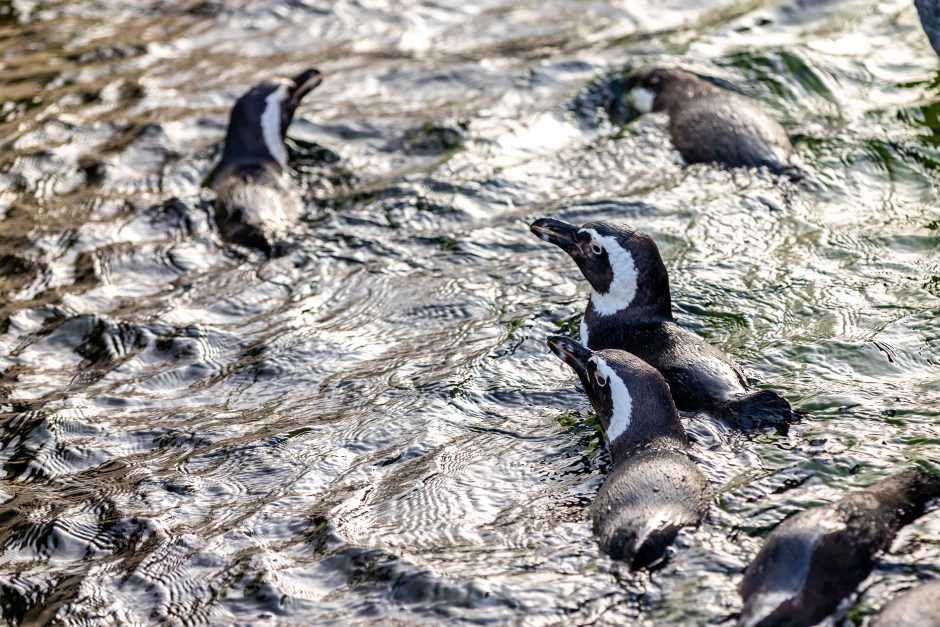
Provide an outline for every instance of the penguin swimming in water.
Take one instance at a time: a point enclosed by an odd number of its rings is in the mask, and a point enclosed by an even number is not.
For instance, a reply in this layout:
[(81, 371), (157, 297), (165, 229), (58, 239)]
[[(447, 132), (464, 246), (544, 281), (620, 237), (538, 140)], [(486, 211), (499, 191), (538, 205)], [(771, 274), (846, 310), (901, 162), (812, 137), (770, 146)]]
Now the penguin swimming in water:
[(602, 550), (613, 559), (625, 561), (634, 569), (657, 567), (665, 562), (664, 554), (682, 527), (698, 525), (704, 517), (712, 497), (712, 489), (708, 481), (687, 456), (688, 441), (665, 380), (656, 370), (633, 355), (617, 350), (592, 351), (568, 338), (553, 336), (546, 341), (551, 350), (577, 373), (607, 436), (613, 468), (598, 492), (592, 508), (593, 528)]
[(935, 53), (940, 57), (940, 2), (937, 0), (914, 0), (921, 24)]
[(891, 601), (873, 621), (870, 627), (940, 627), (940, 580), (934, 580), (913, 589)]
[(253, 87), (238, 99), (231, 112), (221, 161), (212, 174), (210, 185), (216, 196), (214, 206), (216, 223), (223, 237), (230, 242), (259, 249), (270, 255), (276, 254), (283, 238), (303, 211), (300, 199), (287, 180), (287, 151), (284, 142), (286, 131), (302, 98), (320, 84), (322, 77), (318, 70), (309, 69), (292, 78), (264, 82)]
[(765, 167), (773, 173), (786, 176), (795, 181), (804, 178), (805, 174), (789, 162), (793, 149), (785, 130), (762, 106), (747, 98), (716, 86), (686, 71), (674, 68), (648, 67), (636, 71), (627, 78), (624, 86), (628, 99), (640, 113), (663, 112), (669, 116), (668, 129), (674, 145), (686, 163), (717, 163), (731, 168), (744, 167), (754, 168)]
[(593, 350), (618, 349), (632, 353), (658, 370), (669, 384), (678, 410), (712, 412), (745, 429), (769, 425), (783, 428), (795, 418), (788, 401), (775, 392), (751, 388), (742, 372), (732, 359), (697, 335), (679, 327), (673, 319), (668, 274), (656, 245), (649, 236), (624, 226), (608, 222), (592, 222), (580, 227), (558, 220), (543, 218), (532, 223), (530, 230), (540, 238), (558, 246), (572, 257), (594, 290), (581, 323), (581, 342)]
[(806, 626), (815, 625), (836, 610), (841, 600), (852, 592), (872, 571), (874, 555), (888, 548), (900, 529), (924, 514), (927, 502), (940, 496), (940, 477), (920, 471), (901, 472), (878, 482), (866, 489), (849, 495), (832, 505), (814, 508), (795, 515), (782, 522), (769, 536), (757, 556), (747, 568), (740, 589), (744, 604), (739, 623), (741, 627)]

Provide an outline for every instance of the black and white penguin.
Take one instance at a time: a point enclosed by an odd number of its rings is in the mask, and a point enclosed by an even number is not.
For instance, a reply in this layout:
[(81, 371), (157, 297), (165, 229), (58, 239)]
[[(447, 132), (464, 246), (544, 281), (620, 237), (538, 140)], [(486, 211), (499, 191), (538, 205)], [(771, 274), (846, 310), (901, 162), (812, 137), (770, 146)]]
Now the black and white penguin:
[(665, 381), (657, 371), (633, 355), (619, 350), (592, 351), (568, 338), (553, 336), (546, 341), (553, 352), (576, 371), (605, 431), (612, 462), (611, 471), (598, 493), (592, 508), (593, 528), (601, 547), (612, 559), (626, 561), (633, 569), (654, 568), (664, 563), (666, 551), (682, 527), (698, 525), (704, 517), (712, 497), (712, 489), (707, 479), (687, 456), (688, 441)]
[(674, 68), (648, 67), (636, 71), (626, 79), (625, 88), (628, 99), (640, 113), (663, 112), (669, 116), (668, 128), (674, 145), (686, 163), (715, 163), (730, 167), (765, 167), (772, 172), (797, 180), (804, 178), (804, 173), (789, 162), (793, 149), (785, 130), (761, 105), (747, 98), (716, 86), (684, 70)]
[(668, 274), (657, 247), (649, 236), (628, 227), (608, 222), (592, 222), (580, 227), (558, 220), (543, 218), (534, 222), (530, 228), (535, 235), (558, 246), (572, 257), (593, 289), (581, 326), (581, 342), (593, 350), (618, 349), (632, 353), (658, 370), (669, 384), (676, 406), (682, 411), (704, 411), (714, 413), (745, 429), (769, 425), (783, 428), (795, 418), (788, 401), (773, 391), (752, 389), (740, 369), (731, 358), (695, 334), (681, 328), (675, 323), (672, 313)]
[(940, 56), (940, 1), (936, 0), (914, 0), (915, 5), (923, 28), (933, 49)]
[(292, 189), (287, 177), (287, 151), (284, 142), (286, 131), (302, 98), (320, 84), (322, 77), (316, 69), (309, 69), (292, 78), (264, 82), (253, 87), (237, 101), (231, 112), (221, 161), (212, 174), (210, 185), (216, 196), (214, 204), (216, 223), (223, 237), (231, 242), (259, 249), (269, 254), (275, 254), (281, 241), (301, 214), (302, 204), (296, 190)]
[(927, 502), (940, 496), (940, 477), (920, 471), (901, 472), (878, 482), (866, 489), (852, 494), (834, 504), (801, 512), (784, 521), (769, 536), (757, 556), (747, 568), (740, 589), (744, 604), (739, 623), (742, 627), (812, 626), (835, 611), (841, 600), (853, 592), (858, 584), (868, 576), (873, 566), (873, 557), (890, 546), (899, 529), (923, 515)]
[(871, 624), (871, 627), (940, 627), (940, 580), (935, 580), (918, 586), (890, 602)]

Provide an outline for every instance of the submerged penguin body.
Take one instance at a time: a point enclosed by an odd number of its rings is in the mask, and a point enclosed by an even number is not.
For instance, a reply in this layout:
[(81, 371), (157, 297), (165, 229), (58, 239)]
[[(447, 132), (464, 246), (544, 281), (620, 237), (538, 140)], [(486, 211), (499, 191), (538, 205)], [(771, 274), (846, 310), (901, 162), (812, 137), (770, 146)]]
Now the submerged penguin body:
[(669, 117), (669, 132), (674, 145), (686, 163), (714, 163), (730, 167), (765, 167), (777, 174), (782, 174), (794, 179), (802, 178), (802, 173), (790, 163), (793, 149), (785, 130), (761, 105), (747, 98), (711, 84), (688, 72), (672, 68), (651, 67), (642, 69), (629, 76), (626, 83), (628, 97), (640, 112), (665, 112)]
[(291, 185), (287, 173), (287, 151), (284, 142), (286, 131), (302, 98), (321, 82), (321, 74), (312, 68), (292, 78), (265, 82), (253, 87), (237, 101), (231, 112), (222, 159), (212, 175), (211, 186), (216, 195), (214, 206), (216, 223), (223, 237), (230, 242), (259, 249), (270, 254), (276, 253), (279, 245), (301, 214), (302, 206), (298, 193)]
[(212, 188), (216, 195), (214, 207), (216, 223), (222, 235), (227, 241), (274, 254), (292, 225), (301, 216), (302, 206), (299, 198), (287, 179), (286, 173), (270, 164), (230, 164), (218, 169)]
[(841, 600), (853, 592), (872, 570), (874, 556), (889, 547), (899, 529), (924, 514), (926, 502), (940, 495), (940, 477), (917, 471), (900, 473), (876, 483), (866, 489), (849, 495), (832, 505), (804, 511), (784, 521), (769, 536), (758, 554), (746, 570), (740, 589), (744, 604), (739, 623), (741, 627), (806, 626), (815, 625), (836, 610)]
[(681, 528), (697, 526), (705, 516), (712, 496), (711, 485), (686, 454), (688, 443), (665, 381), (657, 371), (633, 355), (617, 350), (592, 351), (570, 339), (556, 336), (549, 339), (548, 344), (555, 354), (575, 370), (605, 430), (612, 461), (610, 473), (599, 490), (592, 508), (593, 528), (601, 548), (613, 559), (624, 561), (634, 568), (655, 568), (667, 560), (667, 551)]
[(652, 568), (664, 562), (663, 557), (682, 528), (698, 526), (705, 514), (713, 492), (707, 480), (682, 449), (671, 446), (669, 442), (659, 442), (637, 452), (625, 463), (615, 465), (597, 493), (592, 509), (593, 530), (603, 551), (613, 559), (629, 562), (633, 568)]
[(924, 584), (920, 585), (892, 600), (871, 624), (874, 627), (940, 627), (940, 580), (935, 580)]

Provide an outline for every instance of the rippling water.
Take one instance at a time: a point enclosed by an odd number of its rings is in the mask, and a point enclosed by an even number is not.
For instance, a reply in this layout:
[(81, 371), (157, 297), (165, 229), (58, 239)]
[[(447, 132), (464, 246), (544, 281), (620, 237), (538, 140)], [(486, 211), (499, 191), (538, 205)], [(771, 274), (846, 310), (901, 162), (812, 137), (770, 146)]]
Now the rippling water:
[[(335, 622), (718, 623), (731, 620), (740, 605), (735, 586), (766, 532), (790, 513), (834, 499), (899, 469), (940, 464), (940, 208), (940, 74), (909, 1), (706, 2), (490, 0), (467, 4), (403, 0), (160, 2), (0, 0), (0, 453), (0, 610), (10, 623)], [(680, 323), (730, 352), (757, 380), (782, 391), (809, 417), (787, 434), (734, 435), (704, 416), (687, 417), (694, 453), (719, 494), (705, 525), (681, 535), (671, 564), (654, 574), (631, 574), (598, 554), (586, 512), (607, 465), (595, 421), (569, 370), (546, 351), (545, 335), (575, 328), (586, 299), (585, 285), (571, 261), (527, 232), (527, 223), (543, 214), (578, 222), (604, 218), (625, 219), (656, 237), (670, 270)], [(219, 153), (229, 105), (249, 84), (312, 65), (328, 74), (290, 128), (290, 150), (308, 209), (292, 254), (271, 261), (224, 245), (208, 223), (201, 184)], [(768, 104), (786, 126), (814, 183), (799, 189), (760, 173), (680, 166), (655, 114), (625, 125), (610, 115), (623, 69), (646, 62), (678, 63)], [(906, 530), (840, 615), (857, 624), (883, 606), (895, 591), (940, 570), (940, 516), (932, 514)]]

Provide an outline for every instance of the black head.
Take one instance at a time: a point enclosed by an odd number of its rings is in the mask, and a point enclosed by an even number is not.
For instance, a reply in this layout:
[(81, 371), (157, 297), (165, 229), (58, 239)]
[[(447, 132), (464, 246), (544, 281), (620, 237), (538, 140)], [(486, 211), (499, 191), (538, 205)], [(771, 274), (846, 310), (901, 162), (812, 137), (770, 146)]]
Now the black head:
[(615, 461), (631, 451), (636, 444), (658, 438), (672, 438), (685, 445), (687, 441), (666, 381), (658, 371), (632, 354), (617, 350), (592, 351), (572, 339), (553, 335), (547, 341), (548, 346), (557, 356), (574, 369), (579, 377), (610, 442), (611, 453)]
[(667, 99), (659, 97), (676, 84), (696, 79), (693, 75), (680, 69), (650, 66), (633, 71), (626, 79), (624, 89), (628, 99), (639, 112), (644, 113), (652, 111), (664, 111), (667, 107)]
[(236, 101), (231, 113), (225, 143), (223, 162), (254, 162), (274, 161), (281, 166), (286, 165), (286, 149), (283, 143), (287, 129), (302, 98), (318, 86), (323, 77), (316, 69), (308, 69), (292, 78), (264, 82), (254, 86)]
[(668, 274), (655, 242), (647, 235), (624, 225), (607, 222), (591, 222), (580, 227), (558, 220), (543, 218), (532, 223), (530, 230), (539, 237), (558, 246), (572, 257), (592, 287), (591, 308), (598, 314), (604, 316), (622, 313), (638, 319), (661, 320), (671, 319), (671, 304)]

